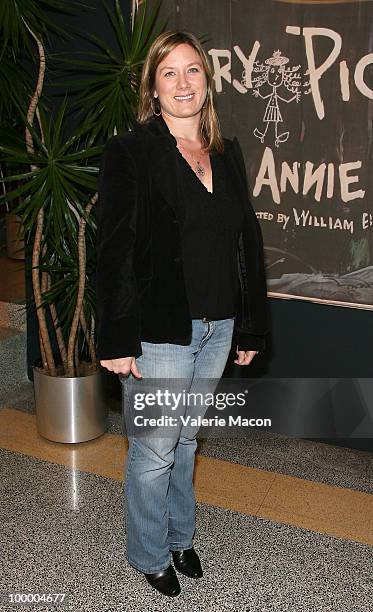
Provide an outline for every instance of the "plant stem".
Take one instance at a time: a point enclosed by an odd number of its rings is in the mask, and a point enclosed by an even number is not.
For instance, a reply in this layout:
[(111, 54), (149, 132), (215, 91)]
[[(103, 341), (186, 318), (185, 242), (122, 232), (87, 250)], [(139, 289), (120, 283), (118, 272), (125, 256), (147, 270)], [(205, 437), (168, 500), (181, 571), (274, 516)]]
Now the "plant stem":
[[(33, 247), (32, 260), (32, 279), (34, 296), (39, 326), (39, 333), (44, 350), (43, 361), (43, 365), (51, 376), (56, 376), (55, 364), (47, 327), (44, 307), (42, 304), (42, 290), (41, 290), (39, 269), (40, 261), (40, 252), (43, 235), (44, 221), (44, 204), (38, 212), (36, 229)], [(29, 125), (33, 125), (35, 115), (39, 99), (42, 91), (44, 80), (46, 64), (44, 47), (42, 43), (24, 20), (25, 26), (33, 37), (37, 45), (39, 57), (39, 72), (36, 86), (27, 111), (27, 121)], [(34, 154), (34, 145), (32, 135), (27, 124), (25, 132), (26, 149), (29, 154)], [(34, 170), (38, 167), (32, 164), (30, 169)], [(38, 116), (42, 136), (42, 128), (39, 115)]]
[(94, 321), (92, 316), (91, 319), (91, 332), (88, 331), (83, 309), (82, 308), (80, 315), (80, 323), (88, 345), (91, 362), (94, 363), (96, 362), (96, 353), (93, 339)]
[[(57, 311), (55, 304), (52, 301), (49, 305), (51, 315), (53, 324), (56, 332), (56, 336), (63, 367), (65, 373), (67, 368), (67, 357), (66, 348), (61, 328), (60, 327)], [(48, 282), (47, 289), (51, 288), (50, 287), (51, 283), (50, 275), (48, 273)]]
[(55, 364), (48, 333), (44, 309), (42, 305), (42, 294), (39, 270), (40, 256), (40, 252), (42, 237), (42, 233), (44, 221), (44, 208), (41, 207), (37, 216), (37, 222), (32, 255), (32, 279), (35, 303), (39, 326), (39, 332), (45, 352), (45, 358), (43, 364), (49, 374), (53, 376), (56, 376)]
[(85, 214), (79, 219), (78, 244), (78, 261), (79, 275), (77, 299), (73, 319), (71, 325), (68, 343), (67, 364), (67, 373), (69, 376), (73, 376), (74, 368), (73, 358), (76, 339), (78, 328), (83, 302), (85, 288), (86, 272), (86, 253), (85, 238), (86, 220), (88, 217), (92, 208), (98, 199), (98, 193), (96, 192), (85, 208)]

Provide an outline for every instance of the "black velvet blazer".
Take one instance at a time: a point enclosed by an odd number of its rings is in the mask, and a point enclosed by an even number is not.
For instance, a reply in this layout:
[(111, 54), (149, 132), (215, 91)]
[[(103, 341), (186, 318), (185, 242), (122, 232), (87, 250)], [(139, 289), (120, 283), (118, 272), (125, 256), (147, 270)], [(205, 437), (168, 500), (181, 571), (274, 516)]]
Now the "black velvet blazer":
[[(181, 255), (181, 240), (175, 204), (180, 196), (180, 182), (178, 178), (177, 152), (174, 139), (162, 118), (156, 118), (143, 125), (137, 124), (133, 130), (110, 138), (105, 147), (99, 178), (99, 197), (97, 207), (97, 264), (96, 275), (97, 303), (97, 356), (100, 360), (142, 355), (141, 341), (187, 345), (191, 341), (192, 325), (184, 282)], [(262, 238), (259, 224), (249, 199), (243, 155), (236, 137), (233, 141), (225, 139), (224, 160), (234, 177), (234, 182), (245, 213), (244, 229), (240, 238), (237, 256), (240, 285), (235, 322), (235, 342), (241, 350), (262, 350), (267, 329), (267, 310)]]

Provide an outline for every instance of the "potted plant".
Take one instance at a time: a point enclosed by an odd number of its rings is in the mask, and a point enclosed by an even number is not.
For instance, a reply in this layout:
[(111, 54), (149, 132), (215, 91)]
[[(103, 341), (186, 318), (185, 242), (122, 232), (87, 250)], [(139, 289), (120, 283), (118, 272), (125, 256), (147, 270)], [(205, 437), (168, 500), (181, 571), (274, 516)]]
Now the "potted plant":
[[(38, 432), (46, 438), (61, 442), (81, 442), (101, 435), (106, 429), (106, 410), (103, 398), (101, 375), (95, 351), (95, 302), (94, 279), (95, 257), (95, 209), (100, 156), (103, 147), (100, 141), (131, 125), (135, 117), (140, 73), (147, 50), (158, 30), (154, 28), (158, 6), (148, 16), (145, 2), (132, 14), (132, 28), (126, 29), (123, 14), (118, 0), (114, 1), (114, 11), (102, 0), (114, 31), (119, 54), (94, 36), (88, 36), (99, 51), (87, 54), (87, 59), (63, 58), (64, 65), (69, 68), (78, 66), (85, 76), (68, 84), (69, 90), (57, 111), (51, 111), (44, 101), (43, 88), (48, 66), (47, 34), (52, 31), (61, 36), (65, 33), (51, 22), (45, 8), (68, 13), (80, 6), (80, 2), (69, 0), (21, 0), (9, 0), (0, 7), (3, 47), (11, 47), (17, 51), (37, 50), (37, 74), (24, 119), (24, 135), (11, 131), (3, 131), (0, 148), (2, 164), (17, 171), (1, 178), (3, 185), (12, 185), (1, 196), (2, 202), (11, 202), (19, 198), (15, 211), (22, 219), (22, 235), (26, 243), (32, 243), (32, 272), (33, 300), (37, 315), (41, 360), (33, 367)], [(68, 116), (84, 96), (84, 110), (75, 129), (69, 128)], [(23, 112), (15, 101), (15, 112)]]

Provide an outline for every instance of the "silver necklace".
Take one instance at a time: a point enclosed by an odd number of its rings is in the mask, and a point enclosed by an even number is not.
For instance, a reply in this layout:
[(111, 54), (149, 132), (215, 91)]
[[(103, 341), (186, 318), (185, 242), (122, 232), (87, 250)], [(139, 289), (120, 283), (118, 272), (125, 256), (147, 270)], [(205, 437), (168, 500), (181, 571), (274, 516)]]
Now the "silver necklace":
[(205, 177), (206, 172), (205, 168), (202, 166), (201, 162), (194, 157), (193, 153), (192, 153), (186, 149), (185, 148), (182, 144), (178, 142), (178, 144), (191, 158), (195, 166), (194, 170), (198, 177)]

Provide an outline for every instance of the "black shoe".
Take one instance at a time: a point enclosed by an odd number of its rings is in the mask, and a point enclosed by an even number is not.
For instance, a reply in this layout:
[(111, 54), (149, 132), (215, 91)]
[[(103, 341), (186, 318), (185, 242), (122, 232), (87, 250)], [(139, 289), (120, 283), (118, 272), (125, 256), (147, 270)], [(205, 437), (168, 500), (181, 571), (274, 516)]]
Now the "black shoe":
[(180, 585), (176, 574), (174, 569), (171, 565), (164, 570), (159, 571), (154, 573), (144, 573), (145, 576), (150, 585), (164, 595), (173, 597), (179, 595), (181, 591)]
[(198, 578), (202, 577), (203, 573), (200, 561), (198, 556), (193, 547), (185, 550), (179, 551), (171, 551), (175, 567), (178, 571), (191, 578)]

